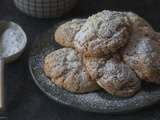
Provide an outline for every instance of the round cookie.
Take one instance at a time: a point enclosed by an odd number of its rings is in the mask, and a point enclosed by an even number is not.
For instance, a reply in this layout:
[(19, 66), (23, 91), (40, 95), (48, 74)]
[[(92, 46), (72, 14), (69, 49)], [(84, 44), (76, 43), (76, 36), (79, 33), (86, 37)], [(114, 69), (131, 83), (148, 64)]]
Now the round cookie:
[(125, 62), (126, 63), (136, 72), (139, 78), (149, 82), (158, 83), (160, 83), (160, 43), (157, 42), (154, 30), (153, 29), (147, 22), (135, 14), (131, 13), (129, 13), (130, 15), (130, 17), (129, 17), (132, 22), (133, 28), (131, 38), (129, 43), (128, 44), (122, 51), (123, 58)]
[(132, 33), (140, 34), (138, 33), (145, 35), (145, 36), (149, 36), (150, 38), (150, 39), (160, 42), (160, 33), (155, 31), (151, 25), (144, 19), (136, 14), (131, 12), (125, 12), (125, 13), (128, 17), (130, 20), (133, 27), (132, 31), (134, 32)]
[(54, 34), (55, 41), (61, 45), (66, 47), (70, 47), (72, 48), (74, 47), (73, 43), (75, 35), (80, 29), (82, 27), (86, 20), (84, 19), (73, 19), (73, 20), (66, 22), (58, 27), (55, 33)]
[(132, 41), (128, 44), (123, 53), (123, 58), (126, 63), (134, 70), (141, 79), (146, 81), (160, 84), (160, 43), (156, 42), (157, 41), (152, 40), (148, 37), (142, 37), (141, 35), (141, 37), (131, 40)]
[(67, 90), (71, 92), (80, 93), (90, 92), (98, 89), (98, 86), (95, 80), (92, 80), (88, 72), (83, 64), (83, 60), (82, 55), (79, 54), (74, 50), (70, 48), (62, 48), (51, 53), (46, 56), (44, 62), (44, 71), (46, 74), (51, 80), (54, 83), (58, 86)]
[(77, 51), (84, 53), (86, 56), (95, 57), (100, 57), (105, 55), (106, 56), (117, 51), (118, 49), (122, 47), (128, 42), (131, 26), (130, 27), (130, 22), (128, 18), (125, 14), (121, 12), (111, 11), (104, 10), (104, 11), (98, 13), (89, 17), (80, 30), (75, 36), (74, 45)]
[(151, 25), (144, 19), (136, 14), (132, 12), (125, 12), (125, 13), (128, 17), (132, 25), (132, 28), (131, 37), (129, 38), (133, 39), (133, 37), (139, 38), (137, 37), (142, 36), (148, 37), (147, 36), (154, 40), (156, 40), (160, 38), (160, 37), (157, 32), (155, 32)]
[(109, 93), (113, 95), (125, 97), (133, 96), (141, 87), (141, 82), (137, 77), (135, 72), (127, 65), (122, 62), (121, 62), (120, 58), (116, 56), (108, 60), (109, 59), (103, 58), (86, 58), (85, 61), (86, 67), (92, 77), (92, 78), (96, 79), (97, 82), (100, 87), (101, 87)]

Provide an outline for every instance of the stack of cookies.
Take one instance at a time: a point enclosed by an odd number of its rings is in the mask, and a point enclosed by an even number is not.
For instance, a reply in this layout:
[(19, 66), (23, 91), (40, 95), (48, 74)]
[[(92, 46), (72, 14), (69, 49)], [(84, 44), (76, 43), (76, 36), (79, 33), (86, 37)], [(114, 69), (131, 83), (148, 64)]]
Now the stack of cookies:
[(56, 42), (65, 47), (52, 52), (46, 56), (44, 62), (44, 71), (54, 84), (71, 92), (78, 93), (82, 93), (91, 92), (103, 88), (107, 92), (113, 95), (127, 97), (132, 96), (140, 90), (142, 80), (149, 82), (160, 84), (160, 37), (159, 33), (155, 32), (151, 26), (142, 18), (135, 14), (131, 12), (121, 12), (104, 10), (92, 16), (87, 19), (74, 19), (63, 24), (59, 26), (54, 34), (54, 38)]

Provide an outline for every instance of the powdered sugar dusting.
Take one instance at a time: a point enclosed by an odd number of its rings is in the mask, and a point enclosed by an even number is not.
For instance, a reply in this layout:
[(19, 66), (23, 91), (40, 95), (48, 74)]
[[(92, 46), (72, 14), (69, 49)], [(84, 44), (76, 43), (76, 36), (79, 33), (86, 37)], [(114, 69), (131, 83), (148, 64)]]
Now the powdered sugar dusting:
[[(2, 49), (1, 53), (2, 51), (2, 56), (4, 57), (8, 57), (19, 52), (20, 51), (25, 47), (26, 43), (26, 39), (24, 35), (23, 33), (22, 35), (22, 32), (19, 27), (17, 27), (14, 23), (10, 23), (10, 25), (9, 23), (7, 27), (6, 25), (7, 29), (6, 27), (5, 30), (2, 31), (0, 38), (0, 44)], [(4, 28), (0, 28), (3, 29), (4, 29)]]
[(64, 104), (78, 108), (85, 110), (94, 112), (111, 113), (124, 112), (142, 108), (142, 107), (147, 106), (158, 101), (160, 98), (160, 87), (153, 86), (149, 87), (148, 88), (148, 84), (146, 85), (147, 89), (146, 91), (145, 86), (144, 86), (139, 93), (134, 96), (130, 98), (121, 98), (112, 96), (102, 91), (101, 90), (89, 93), (83, 94), (74, 94), (63, 89), (58, 87), (54, 84), (46, 77), (44, 73), (43, 68), (44, 57), (49, 53), (56, 49), (60, 48), (54, 41), (50, 39), (52, 34), (55, 30), (56, 29), (52, 29), (47, 32), (39, 36), (37, 39), (40, 42), (33, 44), (33, 45), (30, 56), (29, 61), (30, 70), (33, 76), (35, 82), (41, 90), (51, 98)]
[(129, 34), (130, 24), (129, 20), (127, 16), (121, 12), (111, 11), (105, 10), (89, 17), (78, 33), (76, 34), (74, 43), (75, 47), (78, 51), (82, 52), (88, 56), (94, 56), (94, 57), (107, 55), (110, 53), (114, 52), (118, 49), (124, 46), (128, 41)]

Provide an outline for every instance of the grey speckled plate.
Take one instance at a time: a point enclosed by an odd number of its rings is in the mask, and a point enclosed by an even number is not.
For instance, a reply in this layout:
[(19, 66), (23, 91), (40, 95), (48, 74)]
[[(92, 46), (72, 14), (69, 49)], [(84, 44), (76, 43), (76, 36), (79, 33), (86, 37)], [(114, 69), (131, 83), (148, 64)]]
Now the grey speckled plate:
[(51, 98), (61, 103), (74, 107), (79, 108), (86, 111), (104, 113), (122, 113), (136, 110), (150, 105), (160, 100), (160, 86), (158, 86), (150, 84), (145, 83), (143, 86), (141, 91), (134, 96), (130, 98), (121, 98), (112, 96), (101, 90), (90, 93), (84, 94), (75, 94), (68, 92), (63, 89), (59, 88), (50, 82), (50, 81), (45, 75), (43, 71), (43, 60), (46, 55), (52, 51), (53, 51), (61, 47), (52, 39), (54, 29), (52, 29), (47, 32), (39, 36), (34, 44), (33, 43), (32, 49), (30, 54), (29, 63), (30, 71), (32, 75), (35, 82), (41, 90)]

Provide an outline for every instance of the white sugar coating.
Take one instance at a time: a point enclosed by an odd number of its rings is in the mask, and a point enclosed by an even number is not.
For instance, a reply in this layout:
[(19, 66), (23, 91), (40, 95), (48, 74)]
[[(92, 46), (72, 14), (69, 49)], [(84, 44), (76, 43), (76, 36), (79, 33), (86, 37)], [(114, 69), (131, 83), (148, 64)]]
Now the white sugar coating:
[(74, 45), (76, 50), (83, 53), (87, 56), (96, 57), (103, 57), (104, 55), (106, 56), (112, 53), (114, 53), (119, 49), (125, 45), (128, 41), (130, 36), (129, 37), (131, 26), (131, 25), (127, 15), (126, 15), (122, 12), (120, 12), (104, 10), (104, 11), (98, 13), (93, 15), (87, 19), (87, 20), (81, 28), (79, 32), (75, 35)]
[(44, 71), (49, 78), (50, 78), (52, 82), (58, 86), (63, 88), (71, 92), (80, 93), (82, 93), (94, 91), (98, 89), (99, 88), (95, 80), (90, 79), (90, 77), (83, 63), (83, 59), (82, 55), (71, 48), (61, 48), (63, 49), (59, 49), (53, 52), (52, 52), (45, 57), (44, 64)]
[(24, 43), (23, 37), (24, 37), (21, 33), (20, 35), (21, 30), (20, 32), (19, 29), (15, 27), (11, 27), (9, 28), (2, 32), (4, 33), (1, 34), (0, 41), (0, 45), (2, 49), (2, 56), (4, 57), (8, 57), (12, 55), (17, 53), (18, 52), (23, 48), (25, 44)]

